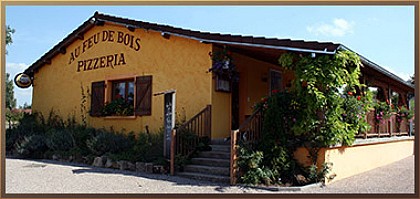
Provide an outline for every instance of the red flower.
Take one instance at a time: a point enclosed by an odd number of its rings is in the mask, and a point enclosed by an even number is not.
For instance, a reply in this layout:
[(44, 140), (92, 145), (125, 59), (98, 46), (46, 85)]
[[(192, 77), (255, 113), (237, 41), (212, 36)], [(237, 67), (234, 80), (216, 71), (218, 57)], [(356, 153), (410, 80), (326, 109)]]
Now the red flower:
[(273, 95), (274, 94), (279, 92), (279, 90), (275, 89), (276, 90), (272, 90)]
[(269, 98), (265, 97), (261, 99), (262, 102), (266, 102), (268, 99)]
[(386, 102), (389, 106), (389, 101), (390, 100), (386, 99)]
[(361, 96), (358, 96), (357, 99), (359, 102), (361, 100)]
[(350, 91), (348, 91), (348, 95), (352, 96), (354, 94)]

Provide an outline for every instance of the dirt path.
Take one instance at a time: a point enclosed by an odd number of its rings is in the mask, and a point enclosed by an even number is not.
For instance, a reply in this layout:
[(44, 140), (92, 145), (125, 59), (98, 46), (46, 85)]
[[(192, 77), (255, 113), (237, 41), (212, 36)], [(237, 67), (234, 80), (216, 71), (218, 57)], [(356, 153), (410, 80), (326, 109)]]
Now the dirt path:
[(250, 188), (239, 186), (232, 186), (188, 179), (176, 176), (150, 174), (91, 167), (85, 165), (81, 165), (48, 161), (37, 161), (14, 159), (6, 159), (6, 194), (21, 193), (66, 193), (70, 194), (99, 193), (156, 193), (160, 194), (175, 193), (182, 193), (186, 194), (197, 193), (217, 194), (232, 193), (264, 193), (279, 194), (283, 193), (292, 194), (319, 193), (414, 193), (414, 156), (411, 156), (395, 163), (355, 176), (335, 182), (321, 189), (319, 186), (314, 186), (297, 191), (294, 189), (275, 191), (268, 189)]

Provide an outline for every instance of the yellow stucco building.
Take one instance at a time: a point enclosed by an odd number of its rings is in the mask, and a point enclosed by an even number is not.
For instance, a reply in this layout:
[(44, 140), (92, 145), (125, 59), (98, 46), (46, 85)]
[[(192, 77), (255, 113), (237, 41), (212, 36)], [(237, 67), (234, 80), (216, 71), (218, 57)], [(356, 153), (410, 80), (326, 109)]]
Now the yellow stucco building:
[[(97, 128), (112, 128), (117, 131), (138, 132), (148, 130), (155, 132), (164, 125), (164, 97), (156, 94), (175, 89), (176, 116), (178, 121), (194, 119), (192, 123), (204, 123), (189, 128), (196, 132), (208, 127), (211, 140), (224, 140), (252, 115), (254, 105), (274, 90), (284, 90), (289, 88), (294, 77), (294, 73), (279, 66), (278, 59), (282, 53), (291, 52), (316, 56), (320, 54), (335, 54), (337, 50), (348, 48), (340, 44), (302, 41), (234, 35), (227, 35), (189, 30), (106, 15), (96, 13), (30, 66), (24, 72), (32, 80), (33, 92), (32, 111), (48, 115), (52, 110), (64, 119), (75, 116), (77, 122), (85, 122), (89, 126)], [(377, 86), (385, 95), (385, 100), (389, 97), (386, 93), (399, 92), (402, 104), (407, 104), (407, 98), (414, 93), (414, 86), (405, 81), (365, 58), (360, 57), (363, 64), (361, 81), (370, 86)], [(393, 159), (378, 156), (386, 159), (383, 164), (365, 163), (356, 170), (342, 166), (335, 171), (342, 176), (349, 176), (394, 161), (412, 154), (408, 149), (412, 148), (412, 138), (402, 147), (396, 144), (390, 148), (395, 151), (399, 150), (408, 152)], [(320, 160), (333, 159), (343, 165), (361, 156), (357, 154), (360, 147), (353, 147), (343, 154), (344, 149), (326, 149)], [(296, 157), (305, 163), (305, 152), (299, 151)], [(204, 117), (197, 117), (203, 110), (207, 111)], [(230, 172), (234, 164), (231, 159)], [(368, 160), (372, 154), (363, 157)]]
[[(145, 23), (149, 28), (136, 27), (130, 20), (112, 17), (97, 13), (88, 20), (26, 70), (25, 73), (32, 77), (33, 95), (32, 109), (45, 115), (52, 111), (64, 118), (75, 116), (79, 123), (84, 116), (89, 126), (100, 128), (102, 127), (135, 132), (144, 131), (147, 125), (154, 132), (163, 125), (163, 98), (152, 94), (172, 89), (176, 90), (176, 112), (179, 120), (183, 118), (189, 119), (208, 105), (212, 105), (212, 132), (211, 137), (215, 139), (228, 137), (232, 126), (232, 92), (217, 91), (216, 86), (218, 81), (214, 74), (208, 70), (212, 67), (212, 60), (209, 54), (222, 50), (226, 45), (207, 42), (190, 35), (183, 35), (160, 30), (168, 27)], [(278, 89), (287, 83), (279, 74), (291, 73), (272, 63), (268, 63), (233, 51), (232, 56), (241, 78), (238, 88), (242, 91), (235, 97), (239, 105), (237, 110), (236, 125), (244, 121), (245, 117), (252, 113), (252, 106), (264, 96), (269, 94), (271, 74), (276, 74)], [(103, 115), (103, 110), (106, 105), (117, 99), (119, 97), (131, 105), (124, 114)], [(82, 103), (83, 96), (87, 96), (87, 101)]]
[[(116, 17), (96, 13), (23, 72), (32, 78), (33, 94), (32, 106), (34, 111), (46, 115), (52, 110), (63, 118), (75, 116), (79, 123), (85, 116), (87, 125), (98, 128), (102, 127), (135, 132), (145, 131), (146, 126), (153, 132), (163, 126), (163, 97), (153, 94), (169, 90), (176, 90), (176, 114), (179, 120), (191, 118), (208, 105), (211, 105), (211, 139), (229, 138), (231, 129), (237, 129), (244, 120), (252, 114), (252, 106), (274, 90), (283, 90), (289, 87), (294, 76), (292, 71), (287, 71), (278, 65), (277, 59), (283, 52), (334, 54), (337, 49), (346, 47), (339, 44), (247, 37), (194, 31)], [(225, 50), (229, 54), (229, 59), (238, 73), (236, 81), (208, 71), (214, 66), (214, 55)], [(378, 66), (365, 60), (366, 66), (361, 71), (372, 76), (377, 74), (388, 75), (391, 80), (399, 84), (391, 84), (405, 95), (414, 89), (393, 76), (378, 70)], [(123, 108), (116, 111), (111, 106), (117, 107), (118, 103), (111, 104), (119, 99)], [(84, 95), (88, 101), (81, 102)]]

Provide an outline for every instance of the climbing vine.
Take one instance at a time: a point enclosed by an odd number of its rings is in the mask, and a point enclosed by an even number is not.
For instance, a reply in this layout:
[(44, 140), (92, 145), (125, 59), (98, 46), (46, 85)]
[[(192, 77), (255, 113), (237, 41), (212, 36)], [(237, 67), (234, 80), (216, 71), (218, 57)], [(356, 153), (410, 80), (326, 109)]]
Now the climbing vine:
[[(299, 55), (295, 53), (285, 53), (278, 60), (280, 65), (295, 72), (295, 78), (290, 90), (283, 92), (275, 91), (268, 97), (263, 98), (255, 107), (262, 108), (264, 117), (262, 136), (259, 145), (253, 149), (242, 150), (245, 158), (240, 159), (244, 174), (242, 180), (246, 183), (282, 183), (303, 184), (323, 180), (331, 168), (331, 164), (324, 164), (321, 169), (317, 167), (318, 152), (321, 148), (333, 146), (338, 144), (350, 145), (354, 142), (356, 133), (367, 131), (370, 127), (364, 118), (366, 114), (372, 107), (372, 95), (363, 91), (366, 86), (359, 82), (361, 61), (355, 53), (348, 51), (339, 51), (333, 55), (318, 55), (314, 57), (310, 55)], [(294, 158), (294, 151), (301, 146), (307, 148), (312, 164), (308, 167), (303, 167)]]
[[(290, 53), (282, 55), (279, 60), (280, 65), (288, 68), (292, 68), (295, 72), (295, 79), (293, 88), (301, 105), (300, 118), (293, 127), (295, 135), (303, 135), (306, 139), (305, 146), (313, 150), (338, 144), (349, 145), (353, 144), (355, 131), (349, 131), (349, 124), (342, 118), (345, 113), (344, 104), (346, 101), (339, 89), (345, 87), (350, 93), (356, 93), (356, 87), (359, 91), (363, 86), (359, 81), (361, 61), (355, 53), (348, 51), (339, 51), (333, 55), (318, 55), (315, 59), (311, 56), (299, 56)], [(347, 96), (352, 98), (356, 96)], [(356, 123), (356, 130), (358, 124)]]

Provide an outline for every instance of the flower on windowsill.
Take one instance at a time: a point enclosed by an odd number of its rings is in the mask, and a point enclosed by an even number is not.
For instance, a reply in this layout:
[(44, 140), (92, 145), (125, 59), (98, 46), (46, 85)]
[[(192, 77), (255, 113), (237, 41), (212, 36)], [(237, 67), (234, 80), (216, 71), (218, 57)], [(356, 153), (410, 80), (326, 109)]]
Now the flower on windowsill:
[(107, 103), (106, 103), (102, 110), (102, 115), (105, 116), (130, 116), (134, 115), (134, 109), (133, 104), (126, 102), (123, 98), (119, 98)]

